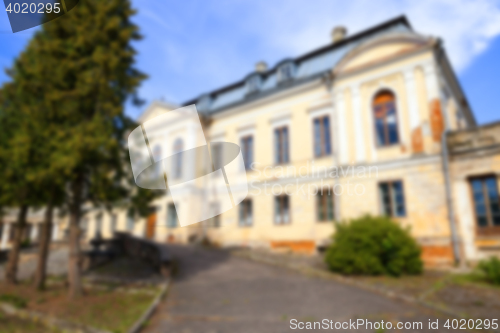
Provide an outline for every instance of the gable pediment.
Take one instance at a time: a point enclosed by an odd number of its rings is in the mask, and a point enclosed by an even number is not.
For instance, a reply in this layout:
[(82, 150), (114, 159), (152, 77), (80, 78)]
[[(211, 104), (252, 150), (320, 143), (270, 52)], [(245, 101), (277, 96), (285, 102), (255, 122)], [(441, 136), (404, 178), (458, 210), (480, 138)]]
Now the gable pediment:
[(433, 38), (423, 36), (412, 33), (407, 33), (403, 34), (399, 33), (379, 37), (366, 42), (359, 45), (345, 55), (341, 61), (334, 67), (334, 73), (337, 74), (354, 71), (382, 62), (407, 54), (420, 50), (433, 44), (434, 40)]

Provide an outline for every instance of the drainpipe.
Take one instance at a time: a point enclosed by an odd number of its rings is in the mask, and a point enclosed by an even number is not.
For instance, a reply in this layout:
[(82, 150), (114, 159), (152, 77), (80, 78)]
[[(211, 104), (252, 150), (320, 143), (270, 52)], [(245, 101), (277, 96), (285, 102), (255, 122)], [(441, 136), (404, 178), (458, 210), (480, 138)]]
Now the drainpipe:
[(451, 238), (455, 263), (456, 264), (462, 263), (462, 260), (460, 252), (460, 248), (457, 230), (455, 220), (455, 215), (453, 207), (453, 201), (452, 196), (450, 175), (449, 168), (449, 154), (446, 140), (447, 136), (450, 131), (447, 128), (442, 135), (442, 156), (444, 176), (445, 180), (446, 198), (448, 217), (451, 233)]
[[(323, 75), (322, 79), (326, 86), (331, 96), (332, 108), (332, 118), (331, 125), (333, 132), (331, 136), (336, 136), (333, 143), (332, 152), (332, 163), (334, 168), (338, 162), (338, 154), (339, 146), (338, 127), (339, 125), (337, 121), (335, 103), (334, 88), (334, 77), (332, 72), (328, 72)], [(340, 220), (341, 213), (340, 206), (340, 198), (337, 198), (334, 191), (334, 220)], [(337, 173), (337, 177), (334, 178), (334, 186), (333, 190), (335, 191), (336, 186), (339, 184), (339, 178)]]

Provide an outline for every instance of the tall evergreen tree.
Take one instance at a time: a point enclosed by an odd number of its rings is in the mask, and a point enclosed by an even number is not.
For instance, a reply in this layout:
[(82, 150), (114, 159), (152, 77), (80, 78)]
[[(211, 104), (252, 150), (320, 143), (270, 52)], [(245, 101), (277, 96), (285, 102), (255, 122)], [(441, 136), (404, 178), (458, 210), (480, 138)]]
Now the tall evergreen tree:
[(90, 201), (103, 202), (113, 200), (124, 194), (121, 181), (126, 174), (123, 161), (124, 134), (130, 122), (124, 114), (124, 104), (130, 98), (135, 99), (136, 88), (146, 76), (134, 68), (134, 59), (136, 52), (130, 43), (141, 38), (138, 32), (138, 27), (131, 22), (130, 18), (134, 13), (128, 0), (89, 0), (81, 2), (69, 13), (44, 25), (37, 39), (40, 50), (40, 58), (46, 71), (42, 77), (47, 78), (46, 84), (57, 115), (63, 118), (61, 131), (65, 140), (59, 144), (58, 152), (63, 160), (71, 160), (67, 170), (70, 194), (69, 202), (70, 222), (70, 252), (68, 273), (71, 298), (82, 294), (80, 267), (79, 224), (83, 203)]
[(27, 214), (30, 207), (38, 207), (45, 204), (45, 199), (53, 197), (57, 190), (50, 192), (47, 186), (52, 180), (54, 175), (47, 166), (46, 151), (44, 136), (48, 134), (49, 128), (44, 127), (43, 121), (38, 117), (43, 114), (36, 111), (40, 109), (39, 100), (36, 93), (30, 93), (30, 88), (24, 84), (28, 82), (21, 71), (13, 76), (14, 82), (5, 85), (0, 92), (0, 125), (2, 129), (0, 137), (0, 164), (4, 178), (0, 185), (0, 205), (19, 209), (17, 220), (14, 224), (14, 238), (9, 255), (6, 271), (6, 282), (11, 283), (16, 283), (17, 267), (19, 253), (24, 234)]
[[(127, 99), (137, 103), (136, 89), (145, 76), (134, 67), (135, 51), (131, 43), (141, 38), (137, 27), (129, 19), (134, 13), (128, 0), (88, 0), (81, 2), (69, 13), (44, 25), (35, 35), (24, 54), (28, 54), (13, 69), (13, 78), (27, 71), (32, 81), (43, 95), (43, 117), (40, 116), (46, 129), (41, 136), (46, 142), (42, 144), (49, 149), (44, 157), (46, 162), (44, 170), (56, 173), (60, 180), (54, 187), (66, 189), (65, 198), (69, 213), (69, 234), (70, 250), (68, 265), (69, 295), (74, 298), (82, 294), (82, 287), (79, 261), (81, 257), (79, 223), (82, 213), (82, 204), (89, 202), (109, 204), (127, 194), (127, 187), (123, 180), (128, 176), (124, 136), (133, 124), (124, 114), (124, 105)], [(29, 201), (22, 201), (22, 192), (20, 188), (18, 207), (24, 207)], [(12, 102), (7, 97), (4, 104), (8, 105)], [(14, 90), (22, 89), (14, 83)], [(20, 91), (18, 97), (26, 92)]]

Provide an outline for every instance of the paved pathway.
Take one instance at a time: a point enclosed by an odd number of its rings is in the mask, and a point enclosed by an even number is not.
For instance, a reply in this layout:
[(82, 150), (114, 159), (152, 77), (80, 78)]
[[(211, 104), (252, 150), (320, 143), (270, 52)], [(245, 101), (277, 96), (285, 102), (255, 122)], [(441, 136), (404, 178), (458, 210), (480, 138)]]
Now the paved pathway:
[[(439, 319), (441, 328), (432, 332), (450, 331), (441, 327), (447, 318), (438, 315), (424, 308), (394, 300), (333, 281), (310, 277), (281, 268), (253, 262), (243, 258), (233, 257), (222, 251), (208, 250), (192, 247), (171, 246), (171, 250), (179, 262), (179, 274), (174, 280), (166, 299), (152, 319), (146, 332), (193, 333), (205, 333), (290, 332), (290, 319), (301, 321), (320, 321), (326, 318), (335, 321), (346, 321), (360, 319), (375, 321), (412, 322), (423, 322), (423, 330), (406, 329), (399, 332), (431, 332), (427, 328), (429, 319)], [(356, 329), (330, 330), (346, 332), (377, 332), (377, 329)]]

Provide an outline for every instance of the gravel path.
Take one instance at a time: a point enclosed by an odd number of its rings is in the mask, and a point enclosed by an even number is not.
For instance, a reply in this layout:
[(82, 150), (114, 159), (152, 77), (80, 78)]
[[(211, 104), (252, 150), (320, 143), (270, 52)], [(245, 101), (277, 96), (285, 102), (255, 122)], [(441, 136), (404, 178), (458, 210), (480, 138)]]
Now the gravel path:
[[(291, 331), (291, 319), (295, 319), (299, 322), (320, 322), (325, 319), (342, 322), (351, 320), (364, 319), (372, 322), (391, 321), (395, 325), (399, 322), (422, 322), (423, 329), (415, 329), (391, 330), (402, 332), (421, 332), (452, 331), (442, 327), (447, 318), (422, 307), (398, 301), (337, 282), (307, 276), (282, 268), (259, 263), (233, 256), (226, 252), (185, 246), (169, 246), (179, 265), (179, 273), (173, 282), (166, 299), (152, 319), (145, 332), (194, 333), (206, 333), (287, 332)], [(378, 330), (363, 327), (353, 330), (352, 326), (346, 329), (332, 330), (346, 332), (374, 332)], [(439, 319), (440, 330), (428, 330), (429, 319), (434, 320)]]

